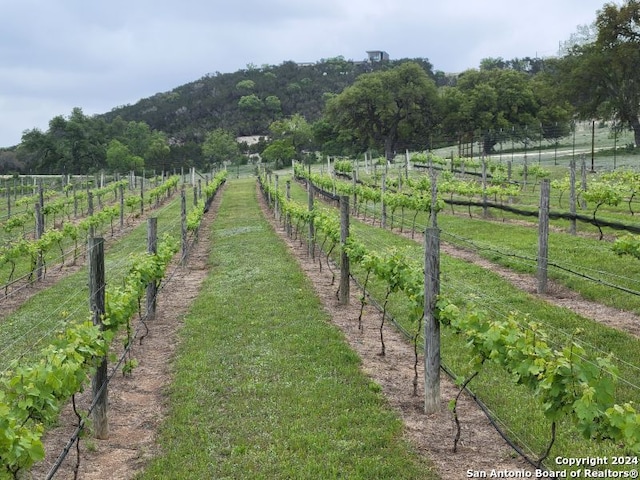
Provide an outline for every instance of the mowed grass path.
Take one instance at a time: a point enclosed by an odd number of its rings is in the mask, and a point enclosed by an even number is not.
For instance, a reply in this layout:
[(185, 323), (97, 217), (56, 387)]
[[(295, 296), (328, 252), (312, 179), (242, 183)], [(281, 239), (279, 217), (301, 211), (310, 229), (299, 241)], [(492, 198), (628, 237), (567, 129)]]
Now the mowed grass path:
[(282, 242), (261, 214), (255, 192), (255, 179), (231, 180), (223, 195), (220, 209), (212, 227), (211, 271), (200, 294), (186, 317), (174, 366), (174, 380), (170, 390), (170, 411), (159, 436), (163, 454), (150, 463), (138, 479), (201, 479), (205, 478), (270, 479), (326, 479), (330, 478), (369, 479), (425, 479), (438, 478), (402, 438), (402, 423), (386, 403), (378, 387), (361, 372), (359, 358), (346, 344), (341, 333), (331, 323), (312, 287)]

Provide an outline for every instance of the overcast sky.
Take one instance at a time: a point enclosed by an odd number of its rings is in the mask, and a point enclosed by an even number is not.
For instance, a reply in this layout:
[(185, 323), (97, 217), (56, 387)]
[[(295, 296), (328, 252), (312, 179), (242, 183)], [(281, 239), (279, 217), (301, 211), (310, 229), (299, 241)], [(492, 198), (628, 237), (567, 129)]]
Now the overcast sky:
[(266, 0), (221, 1), (199, 0), (169, 1), (165, 0), (0, 0), (0, 147), (19, 144), (23, 130), (34, 128), (46, 130), (50, 119), (57, 115), (69, 115), (73, 107), (81, 107), (85, 114), (101, 113), (198, 79), (207, 74), (234, 72), (249, 65), (278, 65), (284, 61), (311, 62), (338, 56), (353, 60), (364, 60), (367, 50), (385, 50), (392, 59), (426, 57), (438, 71), (455, 72), (478, 67), (481, 58), (498, 57), (505, 59), (556, 55), (560, 42), (568, 39), (577, 26), (592, 23), (605, 0), (541, 0), (525, 2), (510, 0)]

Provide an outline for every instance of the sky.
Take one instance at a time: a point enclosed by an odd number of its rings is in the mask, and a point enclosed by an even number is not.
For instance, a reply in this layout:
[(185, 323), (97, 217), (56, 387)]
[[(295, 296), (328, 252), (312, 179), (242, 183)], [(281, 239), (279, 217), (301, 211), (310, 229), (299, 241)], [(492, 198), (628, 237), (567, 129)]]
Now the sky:
[(86, 115), (99, 114), (196, 80), (208, 74), (235, 72), (250, 65), (278, 65), (286, 61), (311, 62), (341, 56), (348, 60), (364, 60), (369, 49), (387, 51), (391, 58), (427, 58), (436, 70), (452, 73), (478, 67), (483, 58), (549, 57), (558, 54), (559, 43), (568, 39), (578, 26), (592, 23), (606, 0), (541, 0), (525, 2), (508, 0), (248, 0), (227, 2), (206, 0), (117, 0), (103, 1), (81, 0), (0, 0), (0, 148), (20, 144), (23, 131), (35, 128), (46, 131), (50, 119), (58, 115), (68, 116), (74, 107), (80, 107)]

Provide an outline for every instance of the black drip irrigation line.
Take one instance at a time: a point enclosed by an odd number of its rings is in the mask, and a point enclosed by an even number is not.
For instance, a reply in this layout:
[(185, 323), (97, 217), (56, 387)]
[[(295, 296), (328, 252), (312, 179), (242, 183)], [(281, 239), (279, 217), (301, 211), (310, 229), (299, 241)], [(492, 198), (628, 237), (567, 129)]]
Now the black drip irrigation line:
[[(611, 288), (625, 292), (636, 296), (640, 296), (640, 291), (634, 290), (599, 279), (563, 266), (554, 262), (548, 262), (548, 267), (554, 267), (565, 272), (605, 286)], [(470, 240), (448, 232), (442, 232), (445, 234), (453, 238), (472, 246), (476, 252), (485, 251), (494, 253), (504, 257), (510, 257), (531, 262), (537, 262), (537, 258), (525, 256), (513, 253), (508, 253), (500, 250), (487, 247), (481, 247)]]
[[(585, 215), (550, 211), (549, 218), (556, 220), (562, 219), (571, 221), (575, 220), (593, 225), (598, 228), (607, 227), (615, 230), (633, 233), (640, 234), (640, 227), (607, 220)], [(487, 201), (468, 201), (443, 198), (445, 204), (471, 207), (471, 206), (501, 210), (525, 217), (538, 217), (539, 213), (538, 209), (532, 210), (526, 210), (498, 203)], [(312, 184), (314, 190), (324, 196), (333, 200), (338, 201), (339, 197)]]
[[(567, 220), (576, 220), (593, 225), (597, 227), (607, 227), (616, 230), (639, 234), (640, 232), (640, 227), (602, 219), (584, 215), (549, 211), (549, 218), (556, 220), (560, 219)], [(539, 217), (539, 210), (526, 210), (505, 205), (500, 203), (490, 202), (468, 201), (448, 199), (444, 198), (443, 202), (450, 205), (484, 207), (487, 207), (505, 211), (527, 217)]]
[[(626, 231), (634, 233), (640, 233), (640, 227), (638, 227), (602, 220), (598, 220), (588, 216), (557, 212), (549, 212), (549, 216), (554, 219), (579, 220), (593, 225), (599, 227), (605, 226), (613, 229)], [(476, 206), (480, 207), (485, 206), (500, 209), (525, 216), (538, 217), (539, 211), (523, 210), (491, 202), (481, 202), (463, 201), (444, 199), (444, 203), (466, 206)], [(566, 272), (599, 284), (625, 292), (636, 296), (640, 296), (640, 292), (599, 279), (573, 270), (553, 262), (549, 262), (548, 266), (554, 267)], [(472, 242), (466, 239), (462, 239), (466, 242), (474, 246), (477, 251), (483, 250), (528, 261), (537, 261), (537, 258), (531, 258), (511, 253), (506, 253), (499, 250), (488, 248), (480, 248)], [(317, 187), (312, 183), (313, 190), (332, 200), (339, 200), (339, 196), (334, 195)], [(446, 233), (455, 238), (462, 238), (452, 234)]]

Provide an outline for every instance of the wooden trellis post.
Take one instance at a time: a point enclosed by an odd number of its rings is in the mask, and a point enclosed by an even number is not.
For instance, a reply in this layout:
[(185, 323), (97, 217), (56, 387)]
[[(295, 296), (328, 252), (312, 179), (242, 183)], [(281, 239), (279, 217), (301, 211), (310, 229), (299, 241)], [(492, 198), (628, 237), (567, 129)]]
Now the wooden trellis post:
[[(157, 281), (155, 280), (147, 284), (146, 295), (146, 314), (147, 320), (154, 320), (156, 312), (156, 300), (158, 288)], [(152, 255), (157, 254), (157, 217), (148, 217), (147, 234), (147, 252)]]
[(436, 313), (436, 304), (440, 289), (440, 233), (437, 223), (436, 209), (437, 203), (437, 187), (435, 174), (432, 168), (431, 173), (431, 225), (425, 229), (425, 270), (424, 325), (424, 361), (425, 367), (424, 371), (425, 381), (425, 413), (430, 414), (438, 412), (440, 408), (440, 325)]
[[(311, 216), (309, 222), (309, 229), (308, 233), (309, 237), (308, 242), (308, 252), (311, 259), (315, 261), (315, 228), (313, 216)], [(314, 204), (313, 185), (309, 179), (307, 182), (308, 207), (308, 211), (312, 212), (314, 208)]]
[(577, 222), (575, 216), (577, 212), (576, 189), (576, 163), (574, 157), (570, 161), (570, 191), (569, 204), (570, 212), (572, 216), (570, 223), (570, 234), (576, 235), (577, 231)]
[(340, 223), (341, 227), (340, 233), (341, 243), (340, 281), (339, 290), (339, 300), (340, 304), (345, 305), (349, 304), (350, 286), (350, 268), (349, 259), (345, 249), (347, 239), (349, 235), (349, 195), (344, 195), (340, 197), (340, 213), (341, 219)]
[(537, 289), (537, 293), (542, 294), (546, 293), (547, 287), (548, 248), (549, 232), (549, 217), (550, 195), (550, 182), (548, 178), (541, 181), (541, 191), (539, 213), (539, 230), (538, 247), (537, 270), (537, 278), (538, 282)]
[[(105, 313), (105, 277), (104, 254), (104, 239), (91, 237), (88, 244), (89, 252), (89, 275), (90, 307), (94, 325), (99, 325), (103, 329), (102, 319)], [(107, 416), (108, 394), (106, 384), (108, 376), (107, 369), (107, 359), (105, 355), (92, 378), (92, 391), (95, 404), (92, 415), (95, 438), (106, 439), (108, 435), (108, 425)]]
[(186, 259), (187, 255), (187, 220), (186, 197), (185, 186), (186, 185), (182, 184), (181, 193), (181, 248), (182, 246), (181, 260), (183, 263)]

